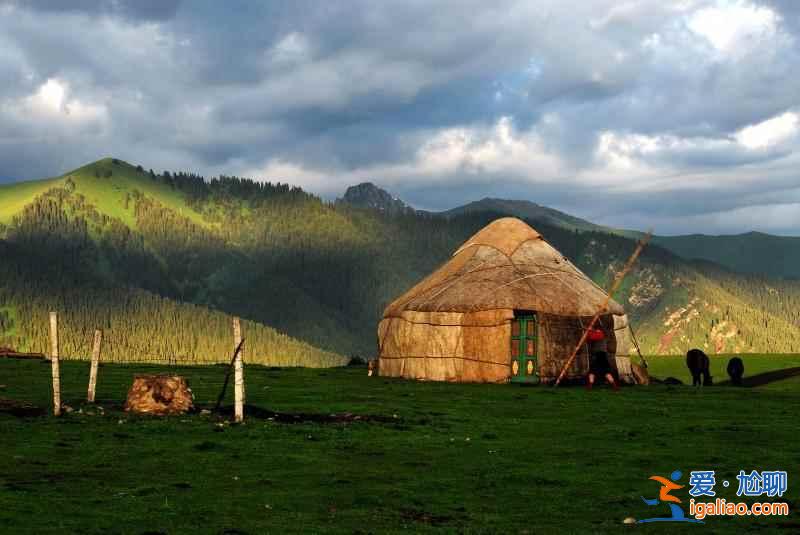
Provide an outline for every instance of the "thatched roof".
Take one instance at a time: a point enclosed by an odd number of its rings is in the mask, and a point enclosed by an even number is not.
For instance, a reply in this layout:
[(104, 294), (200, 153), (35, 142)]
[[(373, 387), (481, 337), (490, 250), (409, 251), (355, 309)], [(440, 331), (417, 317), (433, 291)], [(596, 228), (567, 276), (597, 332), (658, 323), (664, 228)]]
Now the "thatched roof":
[[(501, 218), (489, 224), (461, 246), (446, 263), (388, 306), (383, 317), (398, 317), (403, 311), (442, 312), (471, 312), (499, 309), (529, 310), (565, 316), (593, 316), (604, 301), (607, 294), (559, 252), (544, 240), (541, 235), (521, 220), (514, 218)], [(608, 313), (623, 315), (625, 310), (612, 299), (608, 306)]]

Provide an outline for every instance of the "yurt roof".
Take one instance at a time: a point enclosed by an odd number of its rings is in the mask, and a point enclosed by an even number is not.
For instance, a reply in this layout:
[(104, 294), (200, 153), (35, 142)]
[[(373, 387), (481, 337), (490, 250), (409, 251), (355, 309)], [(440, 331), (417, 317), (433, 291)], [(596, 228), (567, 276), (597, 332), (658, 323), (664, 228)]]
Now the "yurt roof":
[[(593, 316), (608, 295), (565, 257), (543, 239), (539, 233), (521, 220), (509, 217), (495, 220), (466, 241), (447, 262), (389, 305), (384, 313), (384, 317), (399, 316), (403, 311), (442, 312), (473, 312), (497, 309), (529, 310), (566, 316)], [(608, 305), (608, 313), (623, 315), (625, 310), (612, 299)]]

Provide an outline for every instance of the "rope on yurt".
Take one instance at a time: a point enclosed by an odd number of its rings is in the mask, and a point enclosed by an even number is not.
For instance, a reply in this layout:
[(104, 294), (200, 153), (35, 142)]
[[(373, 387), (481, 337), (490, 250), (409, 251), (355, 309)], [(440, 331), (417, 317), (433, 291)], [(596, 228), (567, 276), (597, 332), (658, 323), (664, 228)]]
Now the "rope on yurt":
[[(494, 265), (484, 268), (486, 261), (484, 260), (474, 268), (464, 273), (454, 273), (451, 281), (447, 277), (439, 283), (431, 286), (430, 290), (440, 286), (433, 294), (426, 297), (420, 304), (414, 305), (418, 308), (422, 307), (440, 295), (462, 279), (465, 276), (480, 271), (494, 269)], [(406, 302), (406, 306), (408, 306), (417, 298), (415, 297)]]
[(478, 301), (477, 299), (475, 306), (481, 305), (483, 302), (484, 295), (489, 293), (493, 293), (504, 287), (509, 286), (527, 279), (540, 276), (554, 276), (558, 277), (556, 273), (539, 273), (535, 274), (529, 274), (518, 278), (508, 282), (502, 284), (492, 288), (484, 293)]

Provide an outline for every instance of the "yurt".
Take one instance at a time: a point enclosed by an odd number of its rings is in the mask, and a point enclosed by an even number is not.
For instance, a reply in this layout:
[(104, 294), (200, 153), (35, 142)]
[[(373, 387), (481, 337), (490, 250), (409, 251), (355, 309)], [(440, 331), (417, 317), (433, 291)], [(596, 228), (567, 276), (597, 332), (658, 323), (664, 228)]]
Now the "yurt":
[[(606, 300), (607, 294), (528, 225), (517, 218), (501, 218), (486, 226), (455, 251), (447, 262), (388, 306), (378, 327), (378, 373), (382, 376), (457, 382), (554, 382), (580, 339), (585, 328)], [(625, 322), (623, 308), (611, 299), (597, 325), (605, 335), (604, 344), (613, 365), (617, 345), (616, 334)], [(584, 377), (588, 369), (588, 347), (584, 345), (568, 370), (566, 378)]]

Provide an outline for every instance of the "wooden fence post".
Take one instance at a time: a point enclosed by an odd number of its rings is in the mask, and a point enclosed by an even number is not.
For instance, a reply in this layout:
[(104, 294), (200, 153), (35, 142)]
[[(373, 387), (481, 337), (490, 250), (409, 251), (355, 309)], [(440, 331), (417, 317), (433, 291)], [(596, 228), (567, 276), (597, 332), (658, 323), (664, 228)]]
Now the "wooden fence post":
[(52, 377), (53, 399), (54, 415), (58, 417), (61, 413), (60, 376), (59, 357), (58, 331), (57, 322), (57, 312), (51, 311), (50, 316), (51, 353), (51, 365)]
[(97, 376), (99, 360), (101, 351), (102, 335), (102, 330), (97, 329), (94, 334), (94, 338), (92, 356), (91, 360), (89, 381), (87, 398), (87, 402), (94, 403), (95, 399)]
[[(234, 395), (235, 399), (234, 414), (234, 420), (237, 422), (242, 422), (244, 418), (244, 398), (245, 394), (243, 372), (243, 363), (244, 345), (236, 355), (234, 361)], [(234, 351), (238, 348), (242, 340), (241, 326), (239, 317), (233, 317), (233, 323), (234, 345)]]

